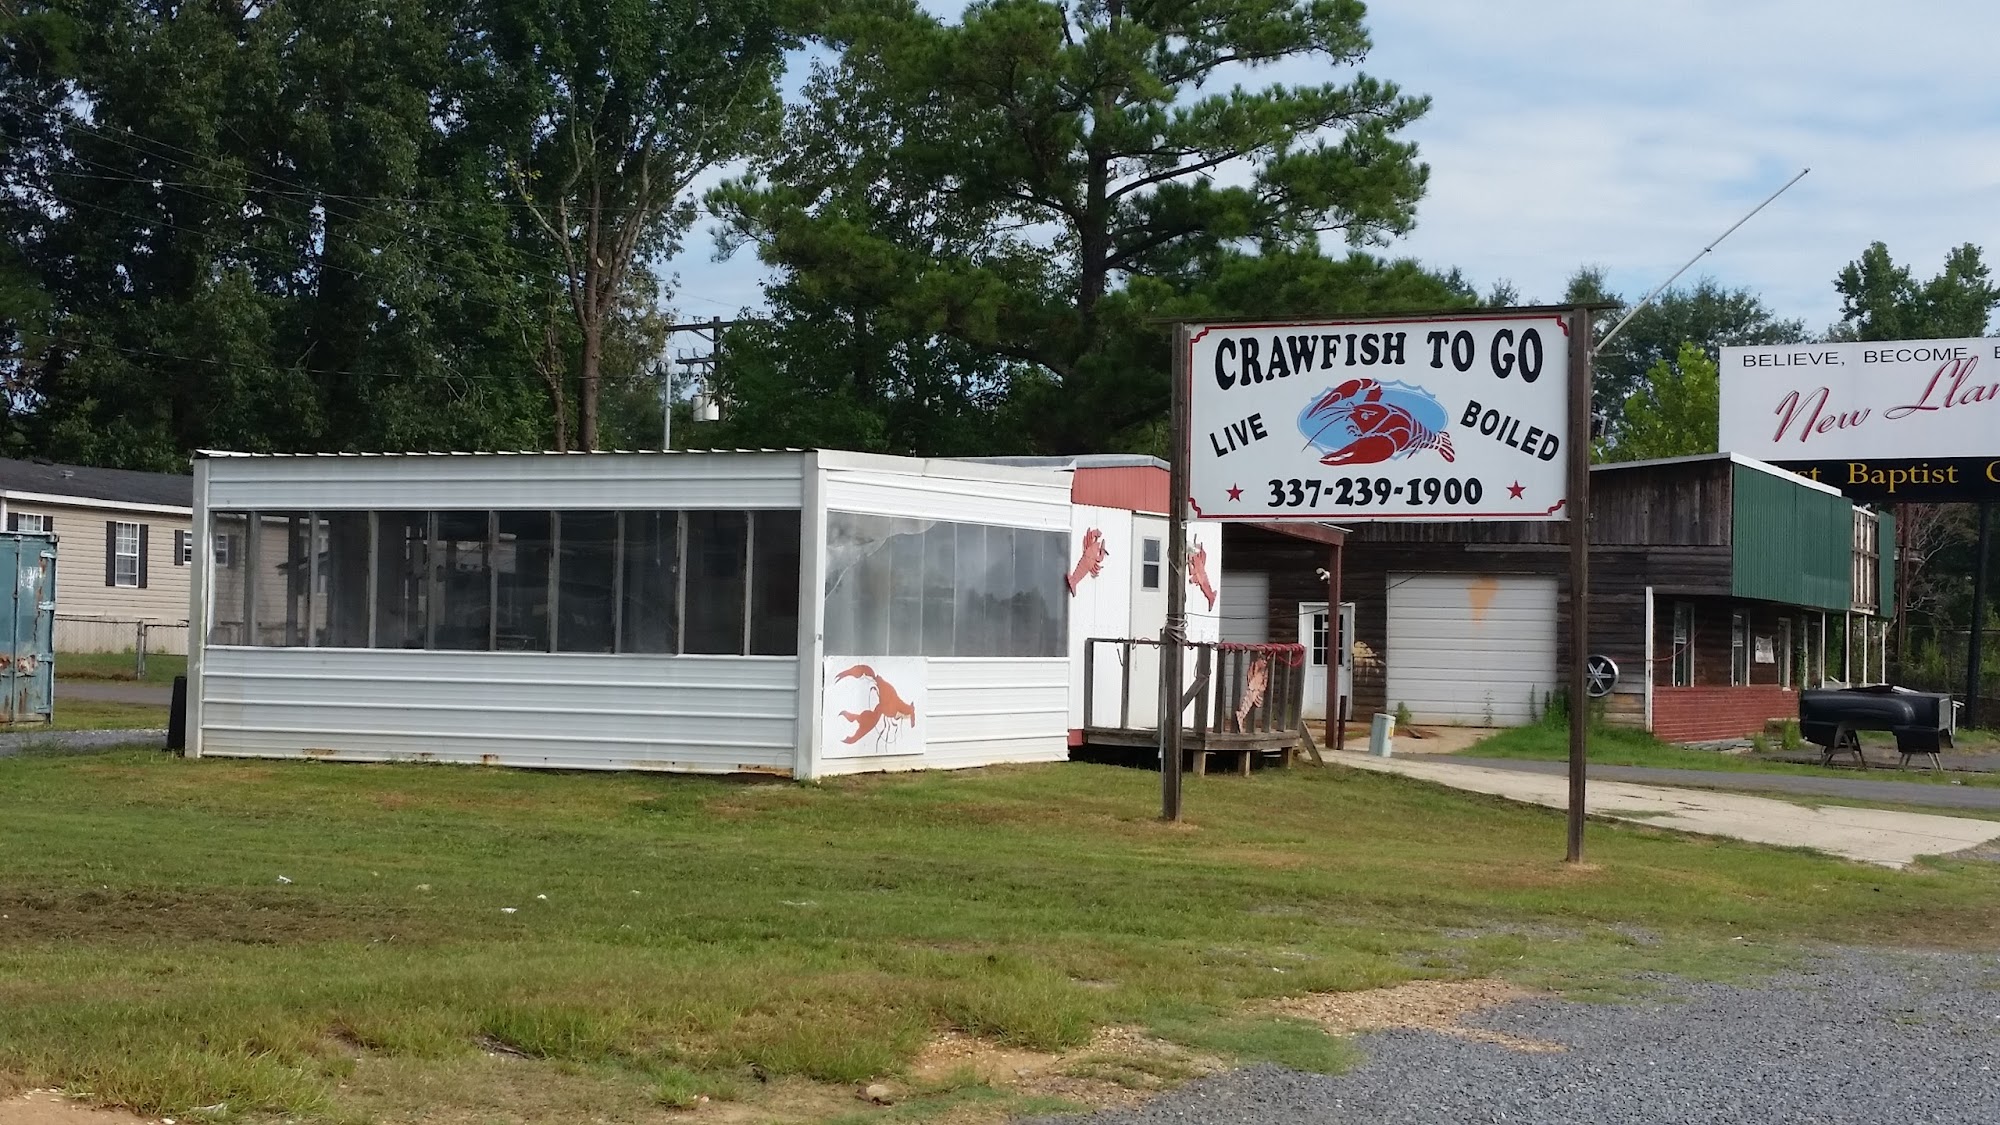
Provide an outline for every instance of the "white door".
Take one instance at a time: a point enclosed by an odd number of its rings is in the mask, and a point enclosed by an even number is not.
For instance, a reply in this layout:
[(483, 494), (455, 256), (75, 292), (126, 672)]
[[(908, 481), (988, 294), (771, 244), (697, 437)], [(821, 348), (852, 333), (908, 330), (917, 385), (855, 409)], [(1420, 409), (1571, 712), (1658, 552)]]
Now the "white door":
[(1220, 593), (1221, 622), (1219, 628), (1221, 640), (1229, 643), (1261, 644), (1269, 642), (1269, 574), (1261, 571), (1226, 571), (1222, 574)]
[(1302, 712), (1307, 719), (1324, 719), (1326, 714), (1327, 670), (1329, 647), (1327, 602), (1300, 602), (1298, 610), (1298, 636), (1305, 649)]
[(1420, 723), (1475, 725), (1519, 725), (1530, 721), (1556, 686), (1557, 583), (1553, 577), (1482, 575), (1391, 575), (1389, 579), (1387, 623), (1387, 707), (1393, 712), (1399, 704), (1408, 708), (1413, 720)]
[(1351, 641), (1355, 610), (1354, 603), (1342, 603), (1341, 633), (1329, 648), (1327, 603), (1302, 602), (1299, 606), (1298, 634), (1306, 651), (1303, 680), (1303, 715), (1310, 719), (1325, 719), (1326, 708), (1328, 658), (1333, 655), (1338, 659), (1343, 718), (1352, 716), (1352, 646)]

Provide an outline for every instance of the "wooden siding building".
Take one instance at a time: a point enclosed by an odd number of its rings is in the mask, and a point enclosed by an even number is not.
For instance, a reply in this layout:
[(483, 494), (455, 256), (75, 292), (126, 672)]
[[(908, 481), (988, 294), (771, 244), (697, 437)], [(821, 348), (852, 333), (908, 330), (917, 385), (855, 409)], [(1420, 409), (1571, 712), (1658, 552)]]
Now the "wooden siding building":
[[(1796, 690), (1832, 680), (1863, 681), (1879, 670), (1893, 567), (1881, 565), (1880, 545), (1895, 542), (1888, 516), (1857, 507), (1834, 490), (1750, 459), (1721, 454), (1592, 468), (1591, 653), (1614, 660), (1620, 675), (1603, 706), (1612, 720), (1643, 726), (1670, 740), (1693, 742), (1741, 737), (1761, 730), (1769, 719), (1796, 716)], [(1355, 525), (1347, 538), (1342, 589), (1352, 617), (1352, 715), (1407, 707), (1417, 722), (1507, 726), (1534, 720), (1566, 679), (1569, 628), (1568, 523), (1388, 523)], [(1261, 529), (1231, 525), (1226, 552), (1237, 602), (1224, 601), (1224, 640), (1291, 641), (1301, 638), (1302, 607), (1324, 599), (1323, 556)], [(1262, 614), (1250, 604), (1263, 591)]]

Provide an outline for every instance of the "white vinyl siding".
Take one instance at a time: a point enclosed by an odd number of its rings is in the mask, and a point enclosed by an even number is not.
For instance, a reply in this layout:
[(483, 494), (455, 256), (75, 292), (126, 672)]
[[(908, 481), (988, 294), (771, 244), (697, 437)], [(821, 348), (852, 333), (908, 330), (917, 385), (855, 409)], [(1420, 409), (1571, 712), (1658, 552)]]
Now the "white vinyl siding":
[(928, 658), (928, 726), (923, 753), (899, 756), (835, 759), (823, 758), (819, 766), (822, 776), (863, 771), (977, 767), (996, 763), (1051, 762), (1067, 760), (1069, 719), (1067, 659)]
[(1387, 619), (1387, 706), (1392, 711), (1402, 704), (1418, 723), (1481, 725), (1489, 720), (1500, 726), (1527, 723), (1540, 709), (1544, 696), (1557, 688), (1556, 646), (1558, 594), (1556, 580), (1549, 577), (1492, 575), (1391, 575), (1389, 579)]
[[(6, 503), (8, 525), (24, 519), (41, 523), (44, 530), (58, 536), (57, 567), (56, 648), (58, 652), (123, 651), (136, 646), (138, 622), (179, 626), (188, 616), (190, 568), (173, 566), (174, 531), (189, 528), (189, 514), (167, 510), (136, 512), (94, 505), (80, 499), (75, 505), (9, 499)], [(149, 526), (145, 587), (107, 585), (107, 522), (142, 523)], [(147, 639), (149, 652), (185, 652), (185, 630), (177, 628), (152, 630)]]
[(201, 673), (203, 755), (313, 758), (358, 761), (421, 761), (551, 767), (790, 773), (794, 764), (799, 669), (795, 658), (304, 649), (216, 648), (206, 649)]

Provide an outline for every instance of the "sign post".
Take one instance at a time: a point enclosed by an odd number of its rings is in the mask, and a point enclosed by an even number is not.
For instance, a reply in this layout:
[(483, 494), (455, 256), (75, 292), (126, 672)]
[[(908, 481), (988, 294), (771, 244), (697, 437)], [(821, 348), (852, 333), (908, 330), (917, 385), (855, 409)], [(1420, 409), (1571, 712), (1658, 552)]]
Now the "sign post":
[[(1185, 624), (1184, 591), (1179, 579), (1188, 513), (1217, 521), (1432, 522), (1571, 521), (1571, 797), (1569, 859), (1580, 859), (1587, 722), (1585, 663), (1588, 650), (1588, 490), (1591, 388), (1588, 310), (1565, 306), (1311, 320), (1177, 323), (1173, 361), (1172, 466), (1169, 555), (1173, 567), (1162, 656), (1161, 731), (1163, 817), (1180, 817), (1180, 704), (1184, 694), (1179, 644)], [(1330, 634), (1338, 636), (1338, 600), (1330, 592)], [(1338, 703), (1330, 703), (1329, 723), (1339, 723)]]
[(1570, 356), (1569, 405), (1570, 595), (1570, 650), (1567, 842), (1566, 861), (1573, 863), (1582, 861), (1585, 816), (1587, 745), (1590, 711), (1587, 676), (1590, 530), (1589, 485), (1592, 344), (1589, 312), (1580, 309), (1571, 314), (1569, 337)]
[(1170, 417), (1170, 431), (1176, 452), (1170, 464), (1170, 503), (1168, 539), (1167, 606), (1161, 637), (1160, 725), (1161, 819), (1179, 822), (1182, 814), (1182, 778), (1183, 644), (1186, 633), (1186, 498), (1189, 494), (1189, 463), (1183, 452), (1189, 428), (1190, 405), (1183, 389), (1187, 381), (1188, 327), (1182, 324), (1175, 326)]

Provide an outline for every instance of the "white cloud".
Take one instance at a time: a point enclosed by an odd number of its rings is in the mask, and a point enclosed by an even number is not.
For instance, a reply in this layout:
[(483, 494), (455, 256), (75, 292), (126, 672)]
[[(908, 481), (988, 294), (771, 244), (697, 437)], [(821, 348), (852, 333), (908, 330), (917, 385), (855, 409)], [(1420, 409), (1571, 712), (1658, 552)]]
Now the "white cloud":
[[(1839, 313), (1831, 278), (1872, 240), (1886, 241), (1897, 258), (1928, 276), (1951, 246), (1972, 240), (2000, 255), (2000, 72), (1990, 54), (2000, 35), (2000, 5), (1988, 0), (1656, 0), (1644, 4), (1623, 0), (1382, 0), (1369, 13), (1376, 48), (1363, 69), (1435, 100), (1431, 114), (1410, 131), (1432, 169), (1431, 190), (1419, 209), (1419, 229), (1387, 251), (1465, 270), (1477, 280), (1512, 279), (1526, 297), (1556, 298), (1579, 264), (1605, 265), (1615, 286), (1633, 298), (1650, 289), (1803, 166), (1814, 172), (1690, 272), (1761, 292), (1777, 311), (1822, 328)], [(682, 276), (681, 307), (692, 316), (757, 304), (763, 269), (746, 248), (727, 263), (711, 263), (708, 238), (698, 235), (672, 265)], [(1246, 82), (1323, 80), (1313, 67), (1287, 67), (1247, 75)]]
[(1377, 6), (1370, 19), (1377, 47), (1366, 69), (1435, 98), (1431, 115), (1411, 131), (1434, 173), (1417, 232), (1394, 249), (1487, 278), (1510, 277), (1529, 295), (1555, 298), (1576, 265), (1600, 263), (1629, 297), (1649, 290), (1803, 166), (1814, 172), (1692, 270), (1761, 292), (1777, 310), (1819, 328), (1838, 315), (1834, 273), (1875, 239), (1928, 274), (1953, 244), (1991, 241), (2000, 167), (2000, 79), (1983, 55), (2000, 33), (2000, 5), (1932, 0), (1890, 6), (1817, 0), (1675, 0), (1656, 4), (1430, 2)]

